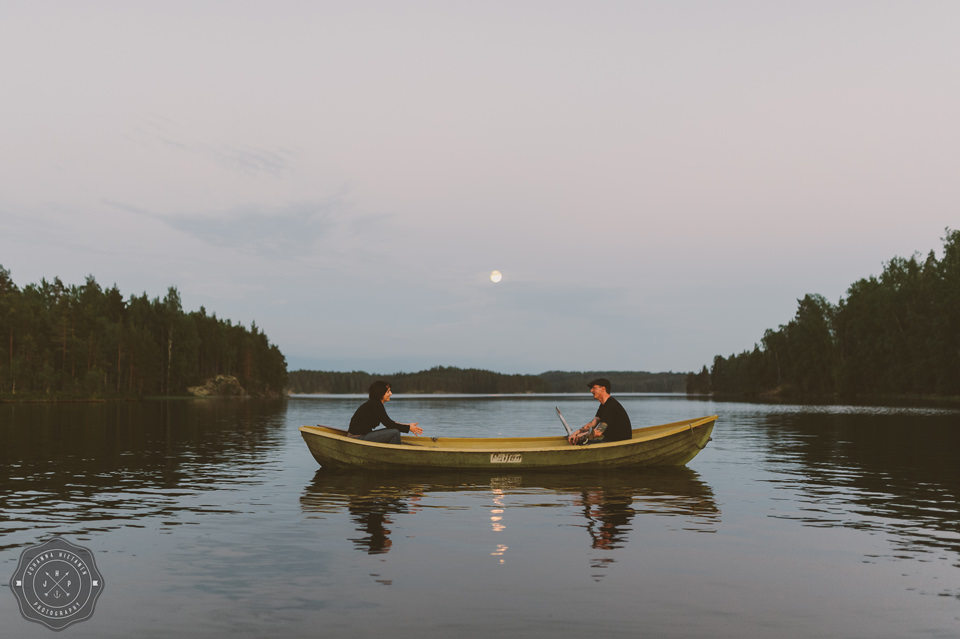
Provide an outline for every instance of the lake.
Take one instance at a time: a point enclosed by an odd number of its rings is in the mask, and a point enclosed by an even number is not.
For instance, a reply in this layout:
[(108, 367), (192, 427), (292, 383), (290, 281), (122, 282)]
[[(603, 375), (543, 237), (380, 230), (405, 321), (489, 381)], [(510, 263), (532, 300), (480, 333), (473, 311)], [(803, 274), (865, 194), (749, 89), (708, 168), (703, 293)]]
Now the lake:
[[(105, 582), (93, 616), (62, 631), (68, 637), (461, 637), (730, 637), (957, 638), (960, 630), (960, 415), (957, 409), (729, 403), (681, 396), (617, 395), (638, 427), (717, 413), (713, 441), (687, 467), (599, 473), (449, 473), (382, 476), (321, 471), (296, 430), (305, 423), (345, 427), (362, 397), (300, 396), (283, 401), (178, 400), (79, 404), (0, 404), (0, 637), (49, 637), (52, 630), (22, 617), (9, 583), (24, 549), (56, 536), (91, 550)], [(395, 396), (386, 409), (398, 421), (417, 421), (432, 436), (537, 436), (563, 433), (553, 408), (558, 405), (574, 428), (590, 420), (598, 404), (586, 393), (579, 396)]]

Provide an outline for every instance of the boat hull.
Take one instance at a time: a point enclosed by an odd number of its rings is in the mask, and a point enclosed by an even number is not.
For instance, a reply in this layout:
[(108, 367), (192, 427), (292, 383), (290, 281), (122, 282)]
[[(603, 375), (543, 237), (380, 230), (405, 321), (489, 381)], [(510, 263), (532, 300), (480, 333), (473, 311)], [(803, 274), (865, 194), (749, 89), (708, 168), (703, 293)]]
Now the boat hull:
[(717, 415), (643, 428), (634, 429), (631, 440), (579, 446), (571, 446), (564, 437), (510, 438), (438, 438), (403, 436), (401, 445), (376, 443), (349, 437), (343, 430), (321, 426), (301, 426), (300, 432), (316, 461), (325, 468), (342, 469), (355, 468), (373, 470), (470, 470), (515, 469), (521, 470), (594, 469), (656, 466), (684, 465), (696, 456), (710, 441)]

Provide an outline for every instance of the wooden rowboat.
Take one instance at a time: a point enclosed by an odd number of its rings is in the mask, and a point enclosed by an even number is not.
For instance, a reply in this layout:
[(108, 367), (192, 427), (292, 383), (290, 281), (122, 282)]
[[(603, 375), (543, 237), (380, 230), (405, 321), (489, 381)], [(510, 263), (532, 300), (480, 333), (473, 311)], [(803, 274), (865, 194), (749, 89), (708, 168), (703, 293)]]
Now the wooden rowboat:
[(349, 437), (345, 430), (321, 426), (301, 426), (300, 432), (313, 456), (322, 467), (335, 469), (356, 468), (375, 470), (409, 470), (582, 469), (685, 465), (709, 443), (717, 415), (634, 429), (631, 440), (579, 446), (570, 446), (565, 436), (517, 438), (459, 438), (403, 436), (401, 445), (376, 443)]

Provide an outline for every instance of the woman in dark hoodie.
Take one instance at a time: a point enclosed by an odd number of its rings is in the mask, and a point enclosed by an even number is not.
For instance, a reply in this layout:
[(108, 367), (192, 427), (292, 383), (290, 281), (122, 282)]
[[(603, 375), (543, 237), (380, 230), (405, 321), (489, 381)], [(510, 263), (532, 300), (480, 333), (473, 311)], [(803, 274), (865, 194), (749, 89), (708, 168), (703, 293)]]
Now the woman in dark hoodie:
[[(348, 431), (349, 436), (375, 442), (397, 444), (401, 443), (400, 432), (407, 433), (411, 432), (419, 436), (423, 431), (417, 422), (406, 424), (395, 422), (386, 414), (385, 403), (390, 400), (392, 393), (390, 384), (384, 381), (375, 381), (368, 389), (369, 399), (358, 408), (351, 419)], [(380, 424), (386, 427), (382, 429), (374, 430)]]

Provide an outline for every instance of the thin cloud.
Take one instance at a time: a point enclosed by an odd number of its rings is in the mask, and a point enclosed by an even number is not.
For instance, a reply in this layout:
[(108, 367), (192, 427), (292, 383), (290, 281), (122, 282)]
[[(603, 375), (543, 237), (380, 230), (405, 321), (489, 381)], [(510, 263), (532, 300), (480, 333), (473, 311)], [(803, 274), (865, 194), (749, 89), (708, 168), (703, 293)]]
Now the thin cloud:
[(242, 173), (247, 176), (267, 175), (276, 178), (281, 178), (294, 173), (298, 150), (286, 147), (271, 148), (241, 143), (220, 143), (198, 139), (193, 139), (174, 121), (160, 116), (156, 116), (134, 125), (126, 137), (139, 144), (149, 146), (158, 142), (165, 148), (198, 157), (204, 157), (221, 167)]
[(279, 178), (292, 171), (293, 167), (292, 161), (295, 156), (294, 152), (288, 149), (270, 150), (246, 146), (240, 147), (222, 146), (210, 148), (209, 151), (221, 165), (233, 170), (237, 170), (252, 176), (266, 174)]
[(314, 252), (316, 245), (337, 227), (336, 212), (340, 206), (338, 201), (320, 202), (306, 202), (273, 209), (251, 206), (247, 206), (220, 214), (199, 213), (174, 215), (160, 214), (127, 204), (104, 200), (105, 204), (128, 212), (146, 216), (162, 222), (170, 227), (215, 247), (234, 249), (241, 252), (267, 258), (288, 259), (306, 256)]

